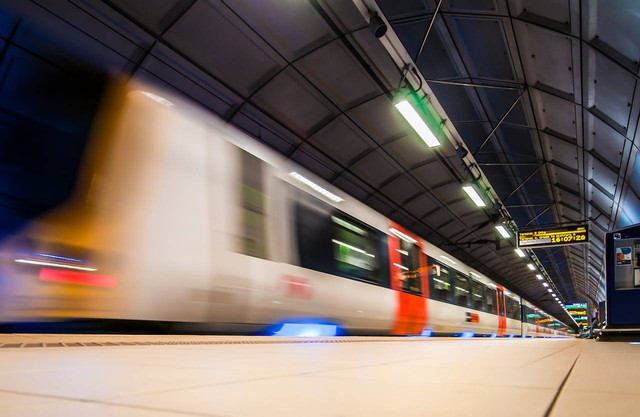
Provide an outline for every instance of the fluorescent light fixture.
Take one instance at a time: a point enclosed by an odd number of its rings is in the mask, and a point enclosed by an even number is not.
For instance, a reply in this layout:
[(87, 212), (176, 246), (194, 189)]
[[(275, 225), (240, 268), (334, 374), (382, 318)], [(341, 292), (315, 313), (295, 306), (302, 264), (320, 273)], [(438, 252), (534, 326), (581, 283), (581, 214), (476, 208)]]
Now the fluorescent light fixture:
[(452, 264), (456, 264), (458, 262), (456, 262), (450, 258), (446, 256), (442, 255), (440, 255), (440, 259), (441, 258), (452, 263)]
[(506, 228), (502, 225), (499, 225), (495, 226), (495, 228), (500, 234), (503, 238), (509, 238), (510, 236), (510, 235)]
[(72, 265), (57, 263), (26, 259), (16, 259), (15, 262), (17, 263), (34, 264), (32, 265), (49, 266), (63, 268), (78, 270), (87, 271), (96, 271), (98, 268), (84, 267), (76, 266)]
[(544, 282), (543, 281), (543, 286), (546, 287), (550, 286), (549, 285), (548, 283)]
[(396, 263), (394, 263), (392, 264), (400, 268), (401, 269), (405, 270), (409, 270), (409, 268), (403, 265)]
[(536, 268), (534, 264), (533, 263), (529, 263), (528, 265), (527, 263), (527, 267), (531, 270), (533, 271), (537, 269)]
[(517, 253), (519, 257), (524, 258), (526, 255), (523, 250), (522, 250), (518, 248), (516, 249), (515, 250), (516, 254)]
[(302, 183), (306, 185), (310, 188), (334, 202), (340, 202), (344, 201), (342, 198), (334, 194), (296, 172), (290, 172), (289, 175), (293, 178)]
[(537, 279), (541, 280), (545, 279), (544, 278), (542, 274), (538, 274), (536, 275)]
[(369, 253), (362, 249), (337, 240), (332, 238), (332, 242), (336, 244), (347, 248), (356, 252), (364, 254), (371, 257), (375, 257), (375, 255)]
[(552, 289), (548, 288), (547, 291), (551, 293), (552, 291)]
[(430, 147), (440, 146), (440, 143), (436, 137), (408, 100), (402, 100), (394, 104), (396, 108), (399, 111), (424, 142)]
[(475, 272), (474, 271), (470, 271), (470, 275), (477, 277), (477, 278), (481, 278), (481, 276)]
[(461, 187), (463, 188), (463, 189), (466, 193), (478, 207), (484, 207), (487, 205), (478, 193), (473, 186), (469, 185)]
[(551, 293), (551, 294), (554, 298), (556, 295), (556, 294), (552, 292)]
[(409, 255), (408, 251), (403, 250), (399, 249), (395, 249), (396, 251), (405, 256), (408, 256)]
[(417, 243), (417, 240), (398, 230), (394, 228), (390, 228), (389, 231), (398, 237), (408, 242), (413, 243)]

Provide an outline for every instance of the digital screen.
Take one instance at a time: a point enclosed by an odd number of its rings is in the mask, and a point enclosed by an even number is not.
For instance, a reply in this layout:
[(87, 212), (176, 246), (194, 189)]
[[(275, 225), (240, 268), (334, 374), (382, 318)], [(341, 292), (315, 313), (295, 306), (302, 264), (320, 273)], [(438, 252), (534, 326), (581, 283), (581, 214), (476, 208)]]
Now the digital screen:
[(587, 224), (580, 226), (573, 226), (561, 228), (532, 230), (526, 231), (518, 231), (518, 248), (524, 248), (546, 247), (587, 243), (589, 240), (589, 229)]
[(584, 326), (588, 325), (587, 307), (587, 303), (572, 303), (570, 304), (564, 304), (567, 311), (576, 322), (579, 326)]

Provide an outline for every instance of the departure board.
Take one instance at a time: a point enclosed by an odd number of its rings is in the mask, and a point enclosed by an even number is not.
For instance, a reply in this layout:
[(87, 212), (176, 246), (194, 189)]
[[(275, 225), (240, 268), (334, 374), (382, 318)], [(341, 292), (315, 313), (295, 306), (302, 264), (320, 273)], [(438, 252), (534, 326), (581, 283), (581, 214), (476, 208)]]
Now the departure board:
[(587, 303), (573, 303), (571, 304), (565, 304), (565, 307), (570, 316), (574, 319), (579, 326), (586, 326), (590, 323), (587, 314)]
[(555, 246), (579, 244), (587, 243), (589, 240), (589, 230), (588, 225), (583, 225), (566, 227), (562, 228), (544, 229), (522, 231), (518, 231), (518, 241), (517, 243), (519, 248), (551, 247)]

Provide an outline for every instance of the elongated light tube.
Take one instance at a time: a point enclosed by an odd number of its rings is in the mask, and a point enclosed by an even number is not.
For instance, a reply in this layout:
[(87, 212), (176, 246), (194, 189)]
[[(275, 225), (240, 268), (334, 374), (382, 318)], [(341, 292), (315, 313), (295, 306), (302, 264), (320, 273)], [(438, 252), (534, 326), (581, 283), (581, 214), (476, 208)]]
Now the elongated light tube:
[(533, 263), (529, 263), (528, 265), (527, 263), (527, 267), (532, 271), (536, 270), (536, 268), (534, 264)]
[(408, 100), (403, 100), (395, 103), (396, 110), (397, 109), (426, 144), (430, 147), (435, 147), (440, 145), (440, 143), (436, 137), (413, 107)]
[(473, 186), (469, 185), (461, 187), (463, 188), (463, 189), (466, 193), (478, 207), (484, 207), (487, 205), (478, 193)]
[(396, 263), (394, 263), (392, 264), (399, 268), (403, 270), (409, 270), (409, 268), (403, 265)]
[(495, 226), (495, 228), (500, 234), (503, 238), (509, 238), (510, 236), (510, 235), (506, 228), (502, 225), (499, 225)]
[(63, 268), (79, 270), (86, 271), (96, 271), (98, 268), (84, 267), (71, 265), (51, 262), (47, 262), (35, 260), (25, 259), (16, 259), (15, 262), (17, 263), (34, 264), (32, 265), (49, 266)]
[(523, 250), (522, 250), (518, 248), (516, 249), (515, 250), (515, 251), (519, 257), (524, 258), (526, 255)]
[(417, 243), (417, 240), (398, 230), (394, 228), (390, 228), (389, 231), (398, 237), (408, 242), (413, 243)]
[(340, 246), (342, 246), (355, 251), (371, 257), (375, 257), (375, 255), (369, 253), (362, 249), (337, 240), (332, 238), (332, 242)]
[(542, 274), (537, 274), (536, 276), (538, 280), (543, 280), (544, 278)]
[(147, 91), (137, 90), (139, 92), (145, 96), (158, 103), (166, 107), (173, 107), (174, 105), (173, 103), (165, 98), (153, 93)]
[(302, 183), (306, 185), (310, 188), (329, 199), (335, 202), (340, 202), (344, 201), (342, 198), (334, 194), (317, 184), (296, 172), (290, 172), (289, 175), (293, 178)]
[(442, 255), (440, 255), (440, 259), (441, 258), (447, 261), (453, 263), (451, 264), (456, 264), (456, 262), (450, 258), (446, 256)]

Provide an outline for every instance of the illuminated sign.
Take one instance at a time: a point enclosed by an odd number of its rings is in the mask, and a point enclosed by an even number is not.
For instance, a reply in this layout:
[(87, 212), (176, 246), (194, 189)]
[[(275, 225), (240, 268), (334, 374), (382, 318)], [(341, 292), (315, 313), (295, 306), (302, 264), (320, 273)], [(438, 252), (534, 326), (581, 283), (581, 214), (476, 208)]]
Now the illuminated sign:
[(546, 319), (539, 320), (538, 323), (544, 323), (551, 322), (554, 320), (550, 318), (546, 318)]
[(572, 226), (561, 228), (532, 230), (528, 231), (518, 231), (518, 237), (517, 244), (519, 248), (545, 247), (567, 245), (580, 244), (587, 243), (589, 239), (589, 229), (587, 224), (579, 226)]
[(588, 324), (587, 307), (587, 303), (572, 303), (570, 304), (565, 304), (565, 307), (570, 316), (576, 321), (578, 325), (583, 326), (587, 326)]

